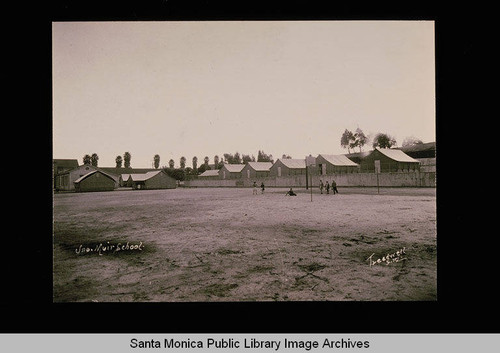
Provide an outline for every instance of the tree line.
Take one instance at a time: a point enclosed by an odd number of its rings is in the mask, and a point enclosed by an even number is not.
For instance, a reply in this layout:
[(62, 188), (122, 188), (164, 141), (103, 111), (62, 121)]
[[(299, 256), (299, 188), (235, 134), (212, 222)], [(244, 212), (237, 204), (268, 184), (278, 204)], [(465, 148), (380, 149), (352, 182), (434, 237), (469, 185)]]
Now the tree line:
[[(213, 165), (209, 164), (210, 158), (206, 155), (203, 160), (203, 164), (198, 165), (198, 159), (195, 155), (192, 160), (192, 167), (186, 166), (187, 159), (184, 156), (180, 157), (179, 164), (179, 168), (175, 168), (175, 161), (170, 159), (167, 166), (160, 167), (171, 176), (178, 180), (185, 180), (185, 177), (189, 175), (198, 175), (213, 168), (217, 169), (221, 169), (225, 163), (230, 164), (245, 164), (249, 162), (269, 162), (274, 163), (273, 155), (267, 154), (263, 151), (259, 150), (257, 160), (254, 155), (240, 154), (239, 152), (233, 153), (224, 153), (220, 158), (218, 154), (213, 157)], [(131, 156), (130, 152), (125, 152), (123, 156), (119, 155), (115, 158), (116, 168), (131, 168)], [(88, 164), (97, 167), (99, 158), (97, 154), (95, 153), (90, 155), (86, 154), (83, 158), (83, 164)], [(160, 158), (159, 154), (155, 154), (153, 158), (154, 168), (159, 170), (160, 166)], [(289, 155), (283, 154), (282, 158), (291, 158)]]
[[(210, 158), (205, 156), (202, 164), (198, 165), (198, 159), (195, 155), (192, 159), (192, 167), (186, 167), (187, 160), (183, 155), (179, 160), (179, 168), (175, 168), (175, 161), (170, 159), (167, 166), (160, 167), (168, 174), (178, 180), (185, 180), (186, 176), (191, 176), (198, 175), (213, 168), (218, 170), (222, 168), (224, 163), (231, 164), (246, 164), (249, 162), (269, 162), (274, 163), (274, 157), (270, 154), (266, 154), (263, 150), (259, 150), (256, 159), (254, 155), (240, 154), (239, 152), (231, 153), (224, 153), (220, 158), (218, 154), (213, 157), (213, 165), (209, 164)], [(357, 148), (362, 152), (362, 148), (369, 143), (369, 139), (359, 127), (353, 132), (347, 129), (343, 132), (340, 142), (341, 147), (348, 150), (349, 154)], [(378, 133), (371, 139), (372, 147), (389, 148), (397, 146), (396, 139), (385, 133)], [(122, 167), (127, 168), (131, 167), (131, 156), (130, 152), (124, 152), (123, 157), (119, 155), (115, 158), (116, 168)], [(99, 158), (97, 153), (83, 155), (83, 163), (97, 167)], [(421, 140), (414, 137), (406, 137), (402, 144), (402, 147), (415, 145), (424, 143)], [(153, 158), (154, 168), (159, 170), (160, 166), (160, 158), (159, 154), (155, 154)], [(283, 154), (281, 159), (291, 159), (291, 155)]]
[[(346, 128), (341, 137), (340, 143), (342, 148), (347, 149), (349, 154), (351, 152), (351, 148), (354, 152), (355, 148), (359, 148), (359, 152), (362, 152), (362, 147), (369, 143), (369, 139), (358, 126), (354, 133)], [(372, 146), (375, 150), (376, 147), (383, 148), (389, 148), (397, 146), (397, 142), (395, 138), (391, 136), (386, 133), (377, 133), (372, 140)], [(405, 138), (402, 144), (402, 147), (405, 147), (424, 143), (420, 140), (412, 136)]]

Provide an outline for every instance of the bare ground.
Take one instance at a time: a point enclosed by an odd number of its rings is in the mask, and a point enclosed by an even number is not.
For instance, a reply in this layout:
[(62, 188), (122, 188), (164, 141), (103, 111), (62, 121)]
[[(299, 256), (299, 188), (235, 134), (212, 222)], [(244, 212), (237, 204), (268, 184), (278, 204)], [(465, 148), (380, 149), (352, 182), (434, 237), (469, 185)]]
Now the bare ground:
[[(376, 188), (339, 188), (340, 194), (321, 195), (314, 189), (313, 202), (307, 190), (298, 190), (296, 198), (285, 196), (286, 189), (268, 189), (264, 194), (252, 195), (252, 189), (244, 188), (232, 189), (218, 188), (180, 189), (175, 190), (125, 191), (54, 195), (54, 302), (98, 301), (103, 302), (298, 301), (415, 301), (437, 299), (436, 200), (435, 189), (400, 188), (396, 189), (381, 189), (379, 195)], [(376, 260), (405, 247), (404, 260), (370, 266), (369, 256)], [(77, 252), (80, 247), (94, 249), (99, 246), (133, 245), (142, 244), (139, 250), (102, 251)]]

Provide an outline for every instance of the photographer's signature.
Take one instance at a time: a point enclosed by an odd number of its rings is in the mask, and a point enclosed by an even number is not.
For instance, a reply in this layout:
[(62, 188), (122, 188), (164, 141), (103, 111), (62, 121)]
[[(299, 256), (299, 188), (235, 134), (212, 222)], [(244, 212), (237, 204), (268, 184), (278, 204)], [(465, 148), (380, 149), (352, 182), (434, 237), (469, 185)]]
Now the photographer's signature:
[(369, 261), (370, 267), (375, 265), (384, 263), (387, 265), (391, 264), (390, 263), (402, 261), (407, 259), (408, 258), (404, 257), (406, 254), (406, 248), (404, 247), (393, 253), (389, 254), (386, 255), (381, 258), (376, 259), (378, 260), (373, 260), (374, 253), (365, 261)]
[(104, 244), (100, 243), (96, 245), (79, 245), (79, 247), (75, 249), (75, 254), (82, 255), (92, 253), (96, 253), (100, 255), (107, 253), (115, 253), (121, 251), (142, 251), (144, 248), (143, 242), (135, 243), (125, 242), (127, 243), (123, 243), (111, 244), (109, 241)]

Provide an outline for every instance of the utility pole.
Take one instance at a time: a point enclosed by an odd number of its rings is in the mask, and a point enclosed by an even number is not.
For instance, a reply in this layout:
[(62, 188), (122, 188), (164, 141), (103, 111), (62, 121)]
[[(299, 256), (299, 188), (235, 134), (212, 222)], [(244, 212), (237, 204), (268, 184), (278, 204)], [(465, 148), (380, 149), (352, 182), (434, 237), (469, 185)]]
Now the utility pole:
[(309, 186), (309, 177), (308, 168), (309, 170), (307, 163), (306, 165), (306, 190), (308, 190)]
[(377, 181), (377, 192), (379, 195), (379, 182), (380, 166), (380, 160), (375, 160), (374, 162), (375, 166), (375, 170)]

